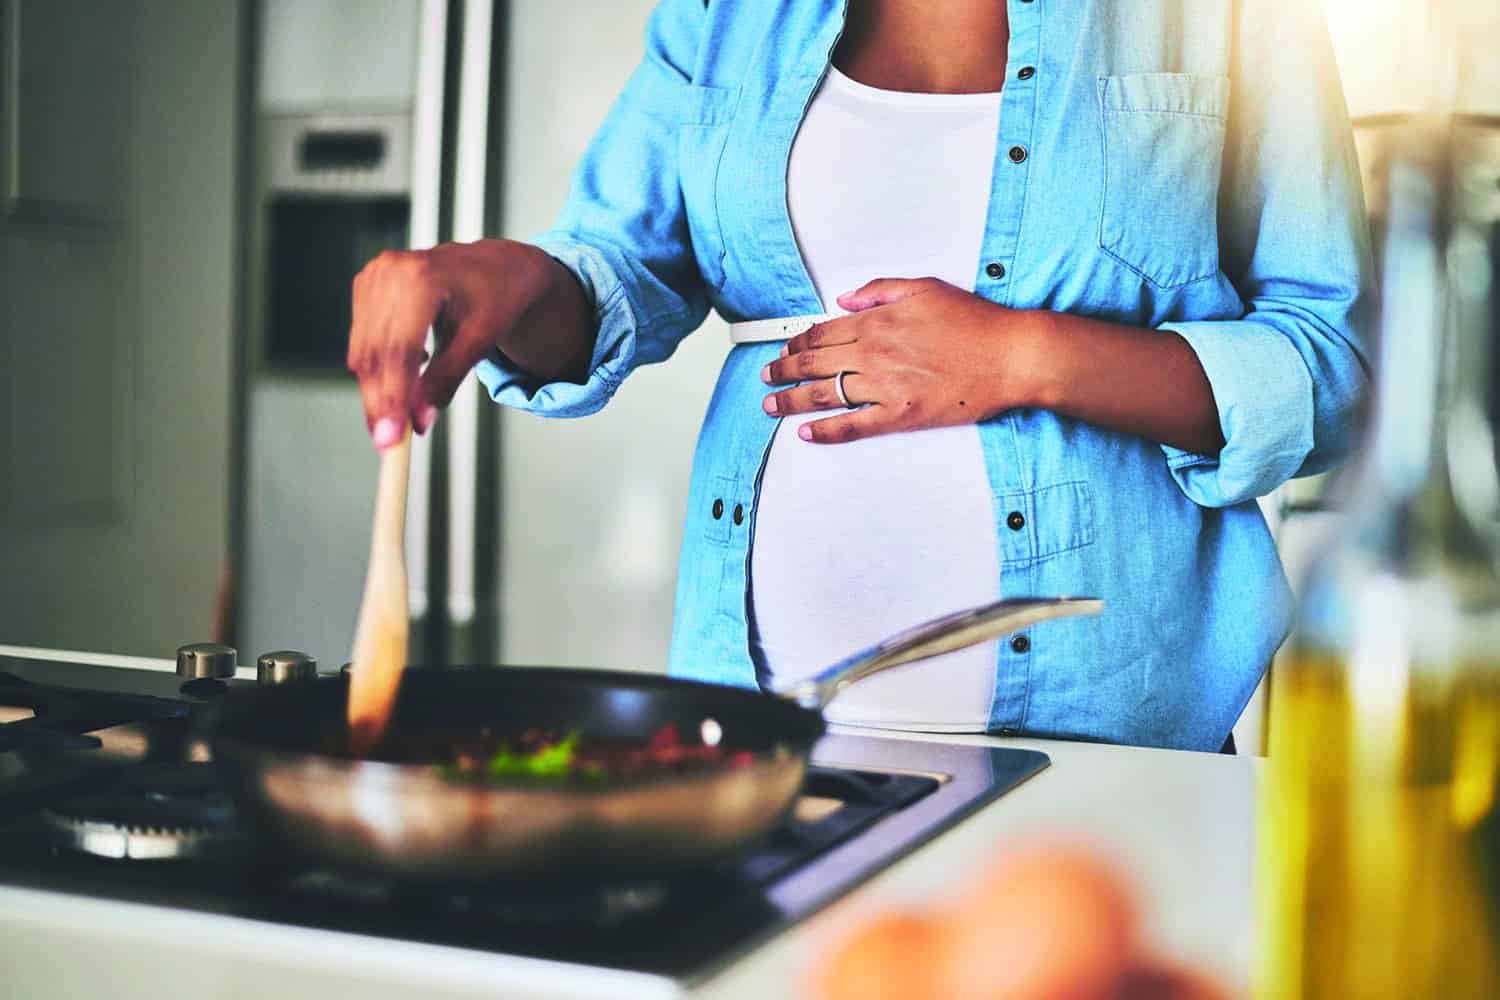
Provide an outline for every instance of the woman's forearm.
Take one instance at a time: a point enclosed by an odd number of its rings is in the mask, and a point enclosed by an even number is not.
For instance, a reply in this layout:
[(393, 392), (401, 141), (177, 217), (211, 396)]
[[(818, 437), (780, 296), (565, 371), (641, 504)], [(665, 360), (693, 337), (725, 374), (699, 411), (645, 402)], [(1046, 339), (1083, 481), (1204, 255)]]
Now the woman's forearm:
[(1030, 365), (1031, 404), (1077, 419), (1200, 454), (1215, 456), (1225, 445), (1212, 388), (1194, 351), (1182, 337), (1170, 332), (1148, 330), (1065, 314), (1039, 311), (1031, 314), (1036, 330), (1035, 362)]

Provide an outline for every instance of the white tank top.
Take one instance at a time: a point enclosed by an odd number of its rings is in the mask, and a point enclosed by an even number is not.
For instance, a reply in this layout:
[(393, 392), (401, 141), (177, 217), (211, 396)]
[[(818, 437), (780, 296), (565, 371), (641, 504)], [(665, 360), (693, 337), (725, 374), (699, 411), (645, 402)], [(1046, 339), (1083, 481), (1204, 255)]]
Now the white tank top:
[[(772, 442), (758, 501), (751, 565), (751, 647), (761, 670), (777, 680), (801, 678), (909, 625), (1000, 596), (995, 514), (977, 430), (974, 425), (881, 436), (845, 444), (815, 445), (797, 438), (798, 425), (824, 414), (783, 418)], [(935, 276), (964, 289), (973, 289), (987, 212), (1001, 96), (894, 93), (862, 85), (831, 67), (795, 138), (788, 169), (788, 210), (801, 254), (825, 309), (836, 311), (835, 297), (874, 278)], [(982, 731), (988, 727), (998, 653), (993, 641), (878, 675), (848, 689), (826, 710), (830, 720), (875, 726), (943, 731)]]

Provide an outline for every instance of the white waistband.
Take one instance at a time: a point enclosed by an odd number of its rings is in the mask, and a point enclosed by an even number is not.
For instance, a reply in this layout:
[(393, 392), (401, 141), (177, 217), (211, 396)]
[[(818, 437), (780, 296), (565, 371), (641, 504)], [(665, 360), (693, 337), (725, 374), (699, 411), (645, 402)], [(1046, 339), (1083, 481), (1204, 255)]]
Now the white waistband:
[(817, 314), (767, 319), (729, 324), (729, 335), (732, 344), (770, 342), (786, 340), (807, 330), (815, 324), (835, 318), (835, 314)]

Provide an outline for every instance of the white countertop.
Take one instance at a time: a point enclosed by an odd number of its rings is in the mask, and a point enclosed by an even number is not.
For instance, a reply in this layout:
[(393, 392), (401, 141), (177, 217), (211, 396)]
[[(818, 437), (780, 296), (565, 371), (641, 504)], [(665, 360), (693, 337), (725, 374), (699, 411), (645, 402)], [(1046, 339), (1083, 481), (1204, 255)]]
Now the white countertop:
[(860, 915), (881, 907), (949, 898), (974, 869), (993, 865), (1011, 843), (1061, 839), (1086, 845), (1116, 862), (1140, 890), (1146, 935), (1155, 949), (1214, 974), (1236, 996), (1248, 990), (1254, 788), (1258, 766), (1255, 758), (1020, 739), (943, 737), (950, 741), (1033, 748), (1050, 754), (1053, 766), (890, 868), (831, 907), (708, 982), (697, 995), (718, 1000), (772, 996), (789, 983), (805, 981), (808, 966), (824, 951), (827, 941)]
[[(1141, 890), (1146, 934), (1159, 950), (1216, 974), (1235, 994), (1244, 994), (1248, 975), (1253, 799), (1257, 764), (1253, 758), (1018, 739), (946, 736), (942, 740), (1035, 748), (1052, 756), (1051, 767), (887, 870), (809, 921), (788, 931), (689, 992), (691, 996), (714, 1000), (793, 996), (831, 937), (865, 912), (895, 904), (943, 899), (1015, 841), (1062, 838), (1090, 845), (1117, 862)], [(649, 997), (682, 995), (669, 980), (447, 948), (273, 925), (250, 920), (0, 887), (0, 994), (14, 997), (231, 1000), (272, 995), (284, 1000), (512, 997)], [(54, 652), (0, 646), (0, 654), (60, 657)], [(166, 661), (133, 660), (122, 665), (171, 669)]]

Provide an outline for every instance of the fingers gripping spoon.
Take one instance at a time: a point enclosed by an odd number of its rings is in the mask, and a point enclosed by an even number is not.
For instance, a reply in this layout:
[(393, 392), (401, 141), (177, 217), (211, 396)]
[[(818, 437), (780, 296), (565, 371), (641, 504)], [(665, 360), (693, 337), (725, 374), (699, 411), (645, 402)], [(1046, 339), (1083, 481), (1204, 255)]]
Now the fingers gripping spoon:
[(351, 752), (363, 757), (380, 741), (393, 707), (407, 655), (409, 611), (403, 551), (403, 536), (410, 456), (410, 430), (405, 431), (399, 442), (382, 451), (366, 580), (353, 641), (347, 708)]

